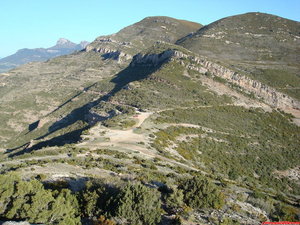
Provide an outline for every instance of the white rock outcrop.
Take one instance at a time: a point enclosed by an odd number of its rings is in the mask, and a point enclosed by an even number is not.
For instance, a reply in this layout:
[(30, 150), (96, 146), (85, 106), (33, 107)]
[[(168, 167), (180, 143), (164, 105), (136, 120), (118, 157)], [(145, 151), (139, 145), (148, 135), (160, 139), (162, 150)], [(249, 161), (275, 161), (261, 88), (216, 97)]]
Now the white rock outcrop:
[[(134, 66), (138, 64), (150, 64), (155, 66), (162, 62), (166, 60), (179, 60), (181, 64), (189, 69), (197, 71), (201, 73), (209, 72), (212, 76), (216, 76), (224, 79), (231, 83), (236, 84), (244, 90), (249, 93), (253, 93), (257, 97), (262, 100), (266, 103), (274, 107), (282, 109), (291, 108), (299, 110), (300, 108), (300, 102), (294, 99), (286, 94), (280, 92), (274, 88), (260, 82), (261, 81), (254, 80), (245, 75), (243, 75), (235, 71), (229, 69), (223, 66), (203, 58), (198, 57), (189, 55), (177, 50), (167, 50), (159, 54), (138, 54), (134, 56), (130, 66)], [(183, 62), (181, 59), (188, 59), (190, 63)]]

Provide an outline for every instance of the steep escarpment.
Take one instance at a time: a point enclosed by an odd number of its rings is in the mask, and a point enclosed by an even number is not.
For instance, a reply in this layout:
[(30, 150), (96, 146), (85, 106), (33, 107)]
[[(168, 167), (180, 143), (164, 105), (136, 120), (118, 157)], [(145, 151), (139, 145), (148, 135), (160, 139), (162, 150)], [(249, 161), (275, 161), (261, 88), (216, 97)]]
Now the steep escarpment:
[(166, 60), (170, 59), (175, 53), (175, 51), (173, 50), (168, 50), (158, 54), (141, 54), (141, 53), (134, 56), (132, 61), (130, 64), (131, 67), (133, 67), (139, 64), (147, 65), (147, 64), (151, 66), (156, 66)]
[[(248, 92), (251, 93), (260, 98), (268, 104), (274, 107), (277, 107), (283, 109), (287, 108), (291, 108), (300, 109), (300, 102), (294, 99), (286, 94), (282, 93), (271, 87), (256, 80), (249, 78), (249, 76), (243, 75), (235, 71), (229, 69), (216, 63), (202, 59), (202, 60), (198, 58), (194, 58), (194, 62), (198, 63), (200, 65), (209, 72), (214, 75), (223, 78), (227, 80), (231, 83), (235, 84), (239, 86)], [(193, 68), (199, 71), (203, 71), (203, 68)]]
[(194, 70), (199, 72), (202, 74), (210, 74), (217, 77), (224, 79), (229, 82), (233, 84), (237, 85), (241, 88), (247, 93), (252, 94), (271, 106), (285, 110), (290, 108), (300, 110), (300, 103), (298, 100), (294, 99), (286, 94), (279, 91), (259, 81), (252, 79), (248, 76), (232, 70), (221, 65), (201, 57), (195, 56), (191, 53), (186, 52), (184, 53), (178, 50), (174, 49), (169, 49), (159, 54), (140, 54), (136, 55), (130, 65), (143, 64), (149, 64), (156, 65), (166, 60), (177, 60), (188, 69)]
[[(93, 51), (94, 52), (100, 53), (104, 59), (108, 59), (111, 58), (119, 61), (119, 62), (123, 61), (127, 61), (131, 59), (132, 58), (131, 51), (127, 51), (132, 48), (130, 47), (131, 43), (129, 42), (121, 42), (111, 38), (112, 37), (98, 37), (95, 42), (99, 43), (97, 45), (93, 43), (87, 46), (85, 50), (87, 52)], [(124, 48), (124, 46), (128, 46)]]

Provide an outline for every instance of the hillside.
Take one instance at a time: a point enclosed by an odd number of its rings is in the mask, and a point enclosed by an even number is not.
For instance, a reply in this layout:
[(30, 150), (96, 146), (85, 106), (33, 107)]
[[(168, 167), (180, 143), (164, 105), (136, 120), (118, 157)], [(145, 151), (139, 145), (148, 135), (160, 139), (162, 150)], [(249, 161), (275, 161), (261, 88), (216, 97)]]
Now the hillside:
[(19, 50), (14, 54), (0, 59), (0, 72), (5, 72), (18, 66), (31, 62), (41, 62), (58, 56), (70, 54), (70, 53), (84, 49), (88, 43), (89, 42), (83, 41), (79, 44), (76, 44), (66, 39), (62, 38), (57, 41), (57, 42), (55, 46), (48, 48), (44, 48), (28, 49), (26, 48)]
[(113, 57), (118, 58), (120, 54), (120, 58), (130, 59), (130, 58), (144, 49), (146, 49), (152, 45), (157, 42), (161, 42), (174, 43), (180, 38), (184, 36), (188, 35), (197, 30), (203, 25), (196, 23), (188, 21), (174, 19), (169, 17), (147, 17), (139, 22), (125, 28), (121, 30), (117, 33), (112, 35), (98, 37), (96, 40), (87, 47), (87, 51), (94, 51), (98, 52), (105, 53), (107, 57)]
[[(47, 115), (51, 112), (60, 107), (63, 102), (81, 93), (88, 87), (98, 81), (114, 75), (123, 69), (129, 64), (134, 53), (148, 47), (158, 41), (170, 41), (175, 42), (178, 38), (198, 29), (200, 25), (190, 22), (178, 20), (166, 17), (149, 17), (122, 30), (113, 36), (118, 41), (98, 41), (104, 39), (100, 37), (86, 47), (84, 51), (79, 52), (69, 55), (58, 57), (45, 62), (27, 64), (6, 73), (0, 74), (0, 98), (2, 103), (0, 107), (0, 116), (4, 122), (0, 125), (1, 129), (0, 134), (1, 138), (0, 143), (3, 144), (13, 137), (21, 132), (31, 124)], [(88, 92), (88, 99), (93, 100), (95, 93)], [(82, 102), (75, 102), (74, 106), (79, 107)], [(70, 48), (74, 44), (66, 43)], [(137, 47), (137, 43), (146, 45)], [(47, 120), (59, 120), (55, 117)], [(65, 111), (60, 117), (65, 116)], [(13, 111), (14, 117), (10, 116)], [(125, 45), (124, 42), (130, 43)], [(98, 49), (94, 49), (96, 45)]]
[(224, 18), (201, 28), (192, 35), (180, 39), (177, 43), (186, 48), (208, 58), (224, 63), (228, 66), (248, 74), (254, 78), (274, 87), (300, 100), (299, 86), (300, 78), (299, 70), (300, 35), (300, 23), (276, 16), (268, 14), (258, 13), (247, 13), (245, 14)]
[[(253, 71), (242, 71), (237, 65), (237, 59), (214, 58), (213, 51), (204, 54), (196, 48), (200, 43), (191, 33), (193, 29), (203, 30), (197, 24), (165, 17), (149, 17), (112, 35), (98, 38), (83, 51), (60, 57), (41, 63), (28, 64), (11, 71), (1, 79), (0, 95), (1, 99), (0, 118), (6, 122), (1, 124), (2, 149), (0, 156), (0, 191), (6, 195), (0, 196), (0, 219), (26, 220), (31, 223), (100, 224), (250, 224), (258, 225), (265, 221), (299, 221), (299, 160), (300, 131), (299, 116), (300, 102), (292, 96), (288, 95), (279, 88), (255, 78)], [(189, 38), (194, 47), (175, 44), (176, 40), (184, 44)], [(250, 53), (247, 65), (257, 66)], [(261, 14), (250, 14), (256, 20), (262, 22)], [(279, 59), (275, 59), (274, 66), (283, 62)], [(265, 40), (257, 38), (257, 46)], [(300, 82), (295, 81), (294, 85), (298, 87)], [(13, 201), (17, 197), (21, 200)]]

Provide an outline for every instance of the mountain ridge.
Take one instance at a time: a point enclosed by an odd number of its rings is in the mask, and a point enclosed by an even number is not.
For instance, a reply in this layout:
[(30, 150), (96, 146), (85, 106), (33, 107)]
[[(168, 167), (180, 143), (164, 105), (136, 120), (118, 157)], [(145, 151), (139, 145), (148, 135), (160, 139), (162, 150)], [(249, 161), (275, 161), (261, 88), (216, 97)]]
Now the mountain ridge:
[(16, 53), (9, 56), (4, 57), (0, 59), (0, 72), (5, 72), (16, 67), (30, 62), (41, 61), (45, 61), (52, 58), (63, 55), (69, 54), (73, 52), (74, 51), (78, 51), (84, 49), (89, 43), (85, 41), (80, 42), (82, 43), (76, 44), (64, 38), (60, 38), (54, 46), (47, 48), (36, 48), (32, 49), (24, 48), (17, 51)]
[(94, 51), (103, 53), (108, 55), (107, 56), (119, 58), (119, 54), (125, 61), (129, 60), (136, 54), (140, 51), (149, 47), (153, 44), (158, 41), (173, 43), (176, 42), (179, 37), (189, 34), (193, 32), (203, 25), (196, 23), (182, 20), (178, 20), (170, 17), (155, 16), (153, 17), (148, 17), (132, 25), (126, 27), (122, 29), (118, 32), (114, 34), (105, 36), (101, 36), (95, 39), (92, 43), (87, 46), (86, 51)]
[[(240, 58), (213, 57), (218, 47), (221, 52), (228, 47), (225, 39), (232, 38), (231, 33), (217, 33), (223, 29), (238, 30), (237, 36), (244, 36), (253, 31), (250, 26), (241, 25), (256, 21), (245, 14), (231, 20), (227, 18), (226, 26), (221, 26), (214, 30), (205, 28), (209, 45), (203, 50), (201, 41), (194, 37), (199, 30), (192, 30), (200, 25), (165, 17), (149, 17), (125, 28), (113, 35), (101, 36), (81, 51), (42, 62), (27, 64), (12, 70), (0, 77), (0, 117), (3, 121), (0, 125), (0, 173), (10, 175), (15, 172), (24, 179), (43, 183), (49, 190), (64, 191), (72, 190), (71, 196), (78, 200), (78, 224), (92, 222), (96, 218), (114, 223), (146, 224), (144, 215), (155, 215), (155, 221), (148, 224), (237, 224), (258, 225), (265, 221), (299, 221), (299, 166), (300, 125), (296, 119), (300, 117), (300, 110), (297, 91), (282, 89), (291, 87), (297, 88), (300, 83), (297, 79), (290, 81), (292, 71), (298, 72), (298, 62), (286, 60), (276, 57), (258, 61), (251, 54), (244, 56), (249, 50), (235, 51), (229, 48), (228, 54), (242, 54)], [(161, 199), (154, 208), (144, 201), (135, 220), (125, 212), (116, 215), (111, 204), (128, 206), (129, 214), (133, 215), (130, 209), (140, 203), (138, 198), (129, 201), (126, 196), (144, 196), (143, 192)], [(48, 216), (42, 220), (12, 216), (4, 212), (2, 218), (28, 219), (31, 223), (48, 223)], [(260, 75), (257, 71), (274, 70), (282, 66), (287, 73), (276, 72)], [(260, 27), (266, 21), (261, 21), (267, 14), (249, 14), (259, 19), (255, 26)], [(297, 41), (282, 42), (284, 49), (297, 48)], [(251, 39), (258, 46), (265, 45), (264, 35)], [(17, 182), (0, 176), (0, 183), (13, 185)], [(286, 21), (280, 18), (283, 30)], [(215, 40), (216, 34), (225, 36)], [(273, 50), (272, 46), (266, 45), (266, 49)]]
[[(201, 28), (191, 36), (186, 39), (180, 40), (176, 43), (185, 45), (189, 44), (183, 42), (186, 41), (199, 38), (206, 38), (216, 42), (215, 44), (219, 42), (227, 42), (230, 47), (239, 39), (241, 42), (241, 38), (245, 38), (248, 40), (250, 35), (252, 39), (262, 37), (267, 38), (272, 36), (276, 39), (278, 46), (270, 44), (265, 44), (268, 42), (262, 42), (261, 44), (265, 45), (266, 49), (271, 49), (273, 46), (274, 50), (280, 47), (281, 42), (288, 41), (282, 37), (289, 38), (297, 43), (299, 42), (298, 38), (300, 26), (300, 22), (289, 20), (284, 18), (269, 14), (263, 13), (247, 13), (239, 15), (232, 16), (221, 19), (205, 26)], [(250, 41), (243, 43), (238, 43), (241, 45), (248, 48), (251, 46), (251, 42)], [(245, 53), (244, 57), (250, 57), (251, 55), (249, 51)], [(247, 30), (244, 34), (242, 30)], [(294, 60), (298, 61), (296, 56)], [(269, 41), (274, 42), (271, 38)], [(241, 33), (237, 33), (238, 30)], [(223, 40), (227, 38), (229, 40)], [(286, 46), (289, 43), (285, 43)], [(256, 47), (260, 47), (259, 45)], [(292, 57), (289, 59), (293, 59)], [(255, 32), (252, 34), (250, 33)]]
[(201, 28), (191, 36), (185, 37), (177, 41), (178, 44), (196, 53), (215, 61), (220, 61), (226, 66), (247, 74), (252, 78), (276, 88), (280, 89), (287, 94), (298, 100), (299, 96), (300, 68), (299, 64), (300, 38), (300, 22), (290, 20), (280, 17), (263, 13), (248, 13), (240, 15), (227, 17), (212, 23)]

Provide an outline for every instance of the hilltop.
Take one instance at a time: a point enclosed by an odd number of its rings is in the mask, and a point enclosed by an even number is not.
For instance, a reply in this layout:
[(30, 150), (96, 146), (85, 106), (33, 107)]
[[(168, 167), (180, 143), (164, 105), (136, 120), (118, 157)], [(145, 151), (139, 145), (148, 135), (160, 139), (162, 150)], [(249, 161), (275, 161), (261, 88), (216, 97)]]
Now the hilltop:
[(295, 63), (299, 62), (299, 48), (300, 36), (299, 38), (300, 23), (273, 15), (261, 13), (248, 13), (221, 19), (206, 26), (201, 27), (198, 31), (189, 36), (180, 39), (177, 43), (200, 54), (213, 58), (233, 60), (250, 61), (286, 61)]
[(188, 35), (200, 28), (203, 25), (196, 23), (182, 20), (178, 20), (173, 18), (160, 16), (154, 17), (148, 17), (136, 23), (121, 30), (115, 34), (106, 36), (100, 36), (86, 48), (87, 52), (92, 51), (103, 53), (105, 54), (105, 57), (113, 57), (118, 58), (121, 60), (123, 59), (121, 58), (130, 59), (135, 55), (144, 49), (146, 49), (157, 42), (161, 42), (174, 43), (180, 38), (184, 36)]
[(220, 61), (228, 66), (251, 75), (253, 78), (279, 89), (284, 92), (298, 99), (299, 101), (299, 88), (300, 76), (299, 72), (300, 32), (300, 23), (273, 15), (261, 13), (247, 13), (240, 15), (232, 16), (219, 20), (201, 28), (192, 35), (183, 38), (177, 41), (178, 44), (192, 51), (216, 61)]

